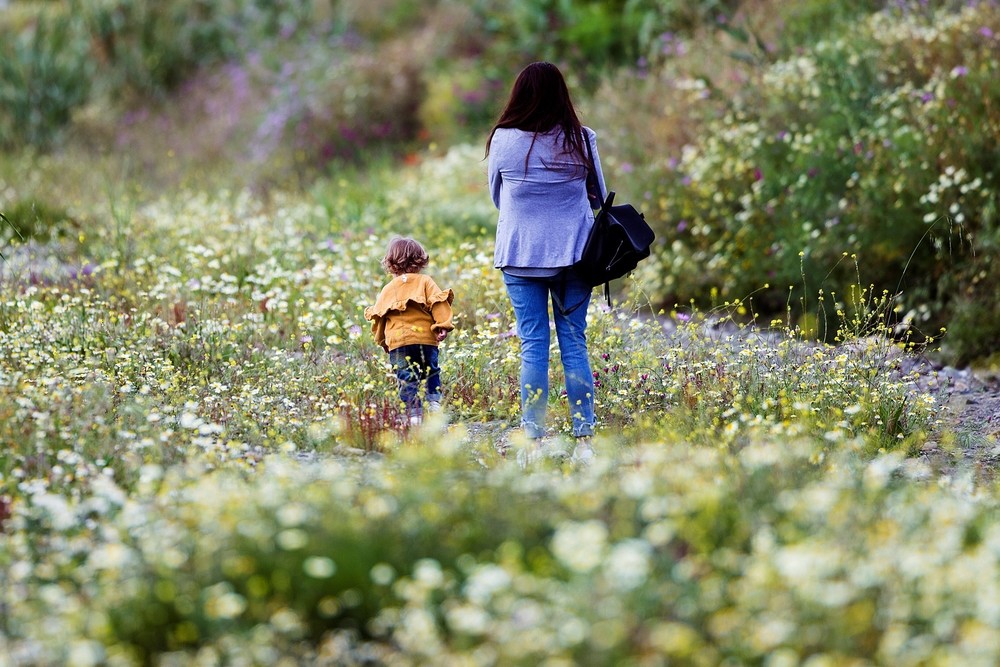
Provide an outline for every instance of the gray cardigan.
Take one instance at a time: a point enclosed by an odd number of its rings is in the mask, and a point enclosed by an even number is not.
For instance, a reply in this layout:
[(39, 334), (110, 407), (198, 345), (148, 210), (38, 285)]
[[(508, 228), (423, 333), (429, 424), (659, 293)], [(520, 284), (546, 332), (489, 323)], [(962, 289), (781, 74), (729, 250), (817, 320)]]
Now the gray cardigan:
[[(551, 275), (557, 271), (517, 272), (517, 268), (538, 269), (556, 269), (569, 266), (580, 259), (594, 216), (586, 192), (587, 167), (575, 156), (566, 154), (562, 147), (563, 135), (561, 129), (538, 135), (532, 147), (533, 132), (498, 127), (494, 133), (490, 146), (488, 164), (489, 185), (494, 204), (499, 210), (494, 261), (495, 268), (510, 269), (521, 275)], [(606, 191), (594, 130), (585, 127), (584, 131), (592, 148), (602, 196)], [(531, 146), (526, 169), (525, 159)]]

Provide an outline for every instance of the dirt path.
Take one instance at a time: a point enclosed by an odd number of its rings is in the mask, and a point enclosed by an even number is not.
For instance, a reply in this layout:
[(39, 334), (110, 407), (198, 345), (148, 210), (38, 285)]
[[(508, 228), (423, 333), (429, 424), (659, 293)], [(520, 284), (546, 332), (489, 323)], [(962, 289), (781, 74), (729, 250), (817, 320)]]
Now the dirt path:
[(996, 374), (976, 373), (969, 369), (957, 369), (920, 358), (910, 358), (903, 361), (903, 372), (917, 371), (921, 388), (937, 396), (943, 408), (947, 426), (956, 440), (951, 444), (935, 439), (929, 440), (921, 455), (947, 473), (962, 470), (972, 470), (978, 475), (993, 479), (1000, 470), (1000, 378)]

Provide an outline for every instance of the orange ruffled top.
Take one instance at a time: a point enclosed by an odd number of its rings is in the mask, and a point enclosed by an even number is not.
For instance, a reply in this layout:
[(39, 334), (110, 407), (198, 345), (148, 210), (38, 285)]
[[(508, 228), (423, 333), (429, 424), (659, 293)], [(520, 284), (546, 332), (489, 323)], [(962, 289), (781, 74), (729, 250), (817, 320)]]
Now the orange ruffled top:
[(374, 305), (365, 309), (365, 318), (373, 323), (371, 327), (376, 343), (390, 350), (407, 345), (418, 344), (438, 346), (436, 331), (454, 329), (451, 304), (454, 299), (453, 290), (441, 290), (429, 275), (408, 273), (397, 276), (382, 289)]

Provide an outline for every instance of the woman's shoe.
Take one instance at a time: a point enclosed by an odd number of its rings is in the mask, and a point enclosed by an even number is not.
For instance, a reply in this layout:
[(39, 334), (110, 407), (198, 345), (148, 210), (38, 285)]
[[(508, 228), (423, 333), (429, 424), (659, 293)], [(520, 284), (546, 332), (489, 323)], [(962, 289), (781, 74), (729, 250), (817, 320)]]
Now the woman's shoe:
[(570, 458), (572, 463), (584, 466), (589, 465), (594, 459), (596, 455), (592, 445), (591, 439), (588, 435), (584, 437), (578, 437), (572, 454)]

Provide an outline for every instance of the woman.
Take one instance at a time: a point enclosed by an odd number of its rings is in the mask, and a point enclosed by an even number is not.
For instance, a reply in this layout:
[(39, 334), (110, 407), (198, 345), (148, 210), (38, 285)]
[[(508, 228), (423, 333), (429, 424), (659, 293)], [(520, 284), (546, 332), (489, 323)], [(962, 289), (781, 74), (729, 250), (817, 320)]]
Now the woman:
[[(548, 307), (550, 298), (571, 413), (573, 434), (577, 439), (574, 458), (585, 462), (594, 456), (589, 441), (594, 429), (594, 384), (586, 342), (587, 312), (592, 288), (568, 270), (581, 256), (594, 216), (592, 208), (598, 207), (605, 191), (594, 131), (582, 126), (576, 114), (564, 78), (556, 65), (540, 61), (524, 67), (515, 81), (508, 102), (492, 130), (487, 143), (489, 185), (494, 203), (499, 210), (494, 263), (501, 271), (515, 313), (521, 346), (521, 372), (522, 426), (527, 437), (537, 440), (544, 435), (548, 389), (550, 326)], [(588, 176), (592, 153), (598, 192), (588, 195)]]

